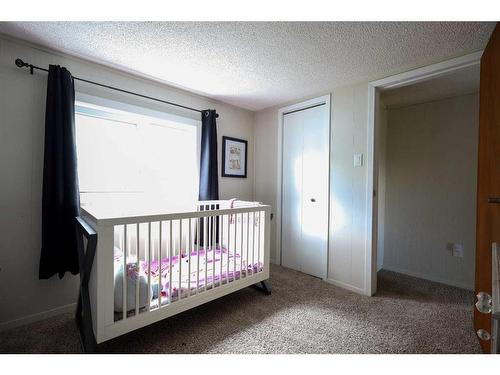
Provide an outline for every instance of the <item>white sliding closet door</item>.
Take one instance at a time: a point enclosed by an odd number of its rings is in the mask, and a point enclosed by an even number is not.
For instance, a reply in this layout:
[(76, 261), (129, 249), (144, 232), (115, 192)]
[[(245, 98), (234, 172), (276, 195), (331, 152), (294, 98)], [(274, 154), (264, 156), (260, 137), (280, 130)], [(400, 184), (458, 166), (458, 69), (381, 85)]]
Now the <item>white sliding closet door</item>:
[(329, 196), (329, 113), (325, 104), (285, 114), (283, 118), (283, 150), (282, 225), (282, 264), (287, 267), (326, 279), (327, 260), (328, 218)]

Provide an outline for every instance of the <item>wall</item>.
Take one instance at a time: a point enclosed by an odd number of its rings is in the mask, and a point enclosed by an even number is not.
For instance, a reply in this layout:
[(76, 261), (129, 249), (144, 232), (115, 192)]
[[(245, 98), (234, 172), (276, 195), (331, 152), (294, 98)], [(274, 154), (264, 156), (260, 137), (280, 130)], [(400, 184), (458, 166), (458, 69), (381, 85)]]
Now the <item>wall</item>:
[[(366, 267), (365, 248), (367, 207), (366, 202), (366, 170), (368, 87), (367, 83), (359, 84), (333, 90), (332, 96), (331, 139), (331, 159), (330, 163), (332, 208), (330, 226), (330, 246), (328, 276), (328, 280), (337, 285), (362, 293), (365, 287), (365, 271)], [(363, 153), (364, 162), (362, 167), (353, 167), (353, 156), (357, 153)]]
[[(332, 90), (331, 117), (331, 171), (330, 191), (332, 199), (330, 231), (330, 249), (327, 281), (361, 293), (365, 286), (365, 278), (364, 274), (366, 265), (365, 252), (366, 222), (366, 165), (357, 168), (353, 167), (353, 154), (362, 153), (366, 158), (367, 111), (368, 95), (367, 82)], [(256, 150), (255, 157), (255, 180), (256, 186), (255, 195), (256, 199), (272, 205), (274, 210), (277, 206), (276, 193), (276, 176), (278, 172), (277, 159), (278, 110), (288, 104), (284, 103), (278, 107), (270, 108), (256, 113), (254, 125)], [(272, 235), (273, 254), (276, 261), (278, 253), (275, 240), (278, 234), (273, 230)], [(265, 187), (256, 187), (263, 183)]]
[[(476, 197), (477, 149), (478, 141), (478, 93), (388, 110), (386, 182), (384, 268), (473, 290), (474, 280)], [(464, 258), (459, 258), (452, 255), (448, 243), (460, 243), (464, 245)]]
[[(221, 135), (232, 136), (248, 140), (248, 179), (219, 177), (221, 198), (237, 197), (250, 200), (254, 199), (253, 162), (254, 139), (253, 132), (253, 113), (242, 109), (151, 81), (120, 72), (100, 65), (56, 53), (5, 37), (0, 36), (0, 204), (0, 330), (13, 325), (51, 315), (71, 307), (77, 298), (78, 278), (67, 274), (63, 279), (37, 280), (40, 249), (43, 148), (46, 83), (46, 73), (38, 72), (31, 76), (28, 70), (16, 68), (14, 61), (17, 57), (44, 68), (50, 64), (59, 64), (67, 67), (74, 75), (201, 109), (215, 108), (220, 115), (218, 122), (219, 150), (219, 169), (221, 157)], [(165, 105), (77, 82), (76, 89), (80, 92), (188, 116), (199, 116), (198, 114), (175, 109)]]
[[(278, 169), (277, 164), (278, 110), (277, 108), (271, 108), (266, 110), (255, 113), (254, 122), (254, 127), (255, 147), (254, 154), (255, 176), (254, 183), (255, 199), (261, 202), (272, 206), (273, 218), (275, 215), (277, 204), (277, 177)], [(271, 220), (271, 239), (270, 243), (271, 255), (271, 262), (279, 264), (279, 255), (276, 246), (276, 219)]]

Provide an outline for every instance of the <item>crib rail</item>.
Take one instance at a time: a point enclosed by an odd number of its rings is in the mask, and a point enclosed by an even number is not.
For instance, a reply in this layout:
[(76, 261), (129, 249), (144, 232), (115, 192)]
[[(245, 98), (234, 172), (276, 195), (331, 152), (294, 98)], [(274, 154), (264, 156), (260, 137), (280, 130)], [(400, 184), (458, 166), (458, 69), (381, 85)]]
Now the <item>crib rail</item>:
[(198, 202), (196, 211), (142, 216), (97, 218), (89, 212), (84, 213), (99, 233), (98, 256), (99, 262), (94, 280), (95, 306), (97, 311), (94, 330), (98, 343), (136, 328), (146, 325), (247, 286), (266, 280), (269, 276), (269, 231), (270, 207), (254, 202), (233, 201), (210, 201)]

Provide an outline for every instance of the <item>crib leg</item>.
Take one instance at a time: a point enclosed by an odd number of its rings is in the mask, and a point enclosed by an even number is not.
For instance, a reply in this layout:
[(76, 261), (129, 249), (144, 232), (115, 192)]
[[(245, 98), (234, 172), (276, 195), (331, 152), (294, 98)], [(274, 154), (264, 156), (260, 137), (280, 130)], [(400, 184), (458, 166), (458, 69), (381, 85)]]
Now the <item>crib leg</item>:
[(260, 282), (257, 284), (252, 285), (257, 289), (261, 291), (266, 295), (271, 295), (271, 287), (268, 281), (269, 280), (265, 280)]
[(91, 319), (91, 316), (83, 311), (82, 305), (82, 291), (80, 291), (79, 296), (75, 318), (76, 322), (79, 332), (79, 337), (81, 346), (84, 353), (95, 353), (97, 345), (93, 333), (91, 320), (89, 323), (89, 316)]
[[(83, 351), (86, 353), (91, 353), (95, 352), (97, 346), (92, 325), (92, 315), (90, 303), (90, 298), (88, 286), (97, 244), (97, 233), (80, 217), (76, 217), (77, 242), (77, 246), (79, 262), (80, 284), (77, 307), (75, 314), (75, 318)], [(87, 246), (84, 251), (83, 237), (87, 238)]]

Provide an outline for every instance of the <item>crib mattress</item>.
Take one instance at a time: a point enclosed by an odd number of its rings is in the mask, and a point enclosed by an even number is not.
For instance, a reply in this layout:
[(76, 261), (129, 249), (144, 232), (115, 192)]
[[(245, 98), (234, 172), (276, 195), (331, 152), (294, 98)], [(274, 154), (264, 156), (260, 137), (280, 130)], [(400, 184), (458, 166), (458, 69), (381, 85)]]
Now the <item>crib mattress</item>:
[[(181, 299), (190, 295), (219, 286), (253, 273), (260, 272), (263, 266), (262, 262), (256, 259), (256, 254), (241, 254), (237, 252), (230, 251), (226, 248), (217, 246), (213, 248), (194, 250), (189, 254), (184, 252), (179, 256), (172, 256), (172, 293), (170, 300), (177, 300), (180, 294)], [(138, 265), (135, 258), (127, 255), (127, 279), (136, 281), (138, 276), (143, 283), (150, 275), (152, 292), (151, 307), (158, 307), (158, 289), (160, 289), (162, 305), (167, 304), (169, 300), (170, 286), (170, 257), (161, 258), (161, 262), (154, 260), (148, 268), (148, 262), (140, 261)], [(123, 265), (123, 253), (115, 248), (115, 271)], [(127, 306), (131, 309), (135, 309), (135, 306)]]

